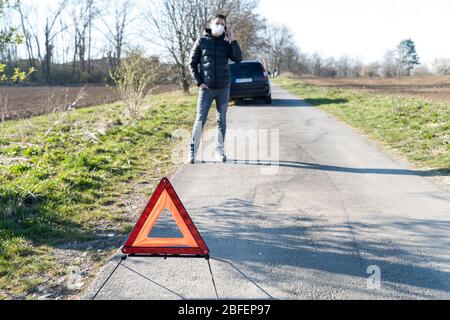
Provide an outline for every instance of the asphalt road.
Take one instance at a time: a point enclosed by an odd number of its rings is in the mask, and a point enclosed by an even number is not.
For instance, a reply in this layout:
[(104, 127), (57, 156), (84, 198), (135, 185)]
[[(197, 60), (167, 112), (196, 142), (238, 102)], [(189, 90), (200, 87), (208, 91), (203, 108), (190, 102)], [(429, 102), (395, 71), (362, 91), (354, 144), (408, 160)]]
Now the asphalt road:
[[(273, 106), (260, 103), (247, 103), (230, 110), (228, 119), (230, 132), (227, 143), (232, 146), (233, 129), (246, 129), (250, 137), (246, 148), (242, 143), (227, 152), (230, 160), (227, 164), (214, 163), (205, 155), (205, 163), (183, 165), (171, 181), (211, 251), (211, 267), (219, 298), (304, 299), (450, 299), (450, 195), (404, 163), (394, 159), (355, 131), (319, 109), (312, 107), (285, 91), (275, 87)], [(120, 265), (95, 299), (190, 299), (217, 298), (207, 261), (203, 259), (167, 258), (130, 258)], [(278, 158), (252, 154), (249, 146), (259, 145), (261, 135), (252, 135), (253, 130), (268, 129), (272, 133), (279, 132)], [(85, 295), (86, 300), (92, 298), (120, 260), (117, 254), (104, 268)], [(380, 285), (377, 286), (377, 272), (368, 283), (368, 268), (375, 271), (379, 268)], [(274, 143), (271, 151), (276, 155), (277, 148)], [(269, 166), (269, 159), (273, 165), (279, 160), (279, 166)]]

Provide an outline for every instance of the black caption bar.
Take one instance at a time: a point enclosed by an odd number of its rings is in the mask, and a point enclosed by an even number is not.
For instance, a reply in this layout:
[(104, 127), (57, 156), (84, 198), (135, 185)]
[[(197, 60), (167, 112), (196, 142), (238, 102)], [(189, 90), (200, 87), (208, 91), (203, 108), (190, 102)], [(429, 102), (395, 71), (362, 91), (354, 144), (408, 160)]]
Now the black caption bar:
[(182, 300), (180, 301), (0, 301), (0, 309), (5, 314), (9, 311), (16, 317), (21, 313), (31, 312), (44, 315), (47, 320), (53, 318), (61, 320), (61, 314), (70, 314), (72, 318), (77, 317), (83, 319), (92, 314), (100, 315), (99, 320), (104, 319), (148, 320), (157, 319), (165, 320), (174, 319), (197, 319), (290, 319), (303, 318), (310, 319), (305, 315), (313, 313), (315, 318), (320, 318), (331, 314), (333, 319), (342, 316), (350, 318), (355, 315), (357, 319), (366, 318), (367, 313), (372, 317), (385, 317), (392, 308), (399, 308), (404, 316), (408, 314), (412, 315), (417, 311), (429, 306), (434, 310), (441, 306), (448, 310), (449, 302), (423, 301), (313, 301), (249, 300)]

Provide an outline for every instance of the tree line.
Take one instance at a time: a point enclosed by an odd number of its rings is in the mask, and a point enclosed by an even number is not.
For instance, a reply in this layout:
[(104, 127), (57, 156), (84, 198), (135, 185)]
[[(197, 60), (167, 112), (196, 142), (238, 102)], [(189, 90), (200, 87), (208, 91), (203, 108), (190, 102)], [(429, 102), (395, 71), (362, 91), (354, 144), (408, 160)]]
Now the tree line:
[(383, 56), (382, 60), (364, 64), (360, 60), (352, 58), (347, 55), (339, 57), (325, 57), (317, 53), (309, 54), (302, 51), (293, 40), (293, 35), (286, 26), (271, 26), (271, 43), (268, 49), (267, 58), (272, 68), (284, 72), (290, 72), (298, 75), (320, 77), (398, 77), (414, 75), (450, 75), (450, 58), (436, 58), (430, 70), (426, 65), (422, 65), (413, 39), (403, 39), (396, 48), (387, 50)]
[[(159, 82), (179, 83), (184, 92), (189, 92), (191, 81), (187, 67), (190, 51), (195, 40), (202, 35), (213, 16), (219, 12), (229, 17), (227, 21), (234, 29), (245, 59), (260, 59), (271, 72), (289, 72), (300, 75), (321, 77), (404, 76), (412, 74), (450, 74), (450, 59), (436, 59), (432, 71), (421, 65), (413, 39), (404, 39), (396, 49), (388, 50), (381, 61), (365, 64), (348, 56), (336, 57), (325, 57), (317, 53), (309, 54), (302, 51), (295, 40), (294, 34), (285, 26), (268, 23), (266, 18), (256, 13), (255, 9), (259, 4), (259, 0), (61, 0), (55, 0), (49, 10), (39, 10), (39, 1), (0, 0), (1, 10), (0, 30), (2, 39), (0, 47), (0, 62), (5, 65), (6, 72), (12, 73), (16, 68), (37, 70), (30, 75), (31, 83), (48, 84), (96, 83), (111, 82), (111, 74), (129, 52), (143, 52), (158, 64)], [(16, 36), (21, 44), (17, 45), (11, 39)]]

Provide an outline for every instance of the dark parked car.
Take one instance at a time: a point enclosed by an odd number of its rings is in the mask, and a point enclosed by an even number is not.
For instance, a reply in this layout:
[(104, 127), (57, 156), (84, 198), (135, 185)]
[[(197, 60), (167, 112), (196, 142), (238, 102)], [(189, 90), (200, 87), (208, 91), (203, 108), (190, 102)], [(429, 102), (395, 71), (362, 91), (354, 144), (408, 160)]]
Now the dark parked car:
[(263, 98), (267, 104), (272, 104), (271, 89), (271, 85), (268, 73), (261, 62), (257, 61), (244, 61), (240, 63), (230, 63), (231, 86), (230, 91), (230, 99), (231, 99), (238, 103), (243, 99), (248, 98)]

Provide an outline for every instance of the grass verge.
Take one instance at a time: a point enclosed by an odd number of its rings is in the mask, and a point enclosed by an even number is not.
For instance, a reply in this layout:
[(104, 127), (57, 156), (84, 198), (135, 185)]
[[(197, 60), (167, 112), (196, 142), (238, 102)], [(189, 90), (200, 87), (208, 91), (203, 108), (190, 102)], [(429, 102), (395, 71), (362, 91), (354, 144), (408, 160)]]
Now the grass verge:
[[(195, 117), (196, 95), (185, 96), (178, 92), (154, 95), (142, 111), (142, 116), (136, 121), (127, 120), (122, 104), (118, 103), (76, 110), (66, 114), (59, 113), (22, 120), (0, 123), (0, 299), (23, 298), (35, 298), (37, 293), (52, 289), (63, 297), (76, 293), (80, 288), (72, 288), (59, 280), (67, 276), (70, 271), (65, 263), (55, 258), (52, 253), (68, 244), (88, 242), (103, 235), (113, 234), (122, 236), (129, 232), (133, 224), (127, 216), (123, 195), (130, 194), (136, 184), (148, 184), (152, 179), (156, 181), (169, 172), (174, 166), (171, 157), (173, 147), (179, 142), (172, 140), (172, 133), (178, 129), (190, 130)], [(101, 251), (94, 247), (83, 249), (89, 254)]]
[(287, 77), (274, 78), (274, 83), (294, 94), (301, 96), (305, 101), (326, 111), (352, 126), (359, 129), (370, 137), (399, 152), (418, 165), (439, 173), (450, 174), (450, 103), (439, 103), (417, 98), (406, 98), (356, 92), (351, 90), (332, 88), (319, 87), (307, 84), (298, 79)]

